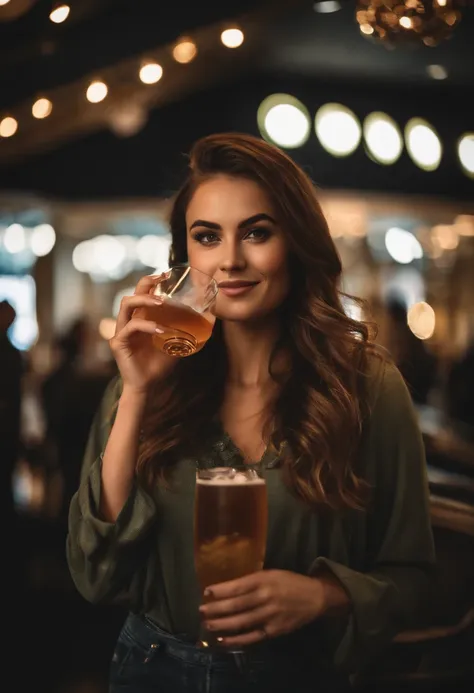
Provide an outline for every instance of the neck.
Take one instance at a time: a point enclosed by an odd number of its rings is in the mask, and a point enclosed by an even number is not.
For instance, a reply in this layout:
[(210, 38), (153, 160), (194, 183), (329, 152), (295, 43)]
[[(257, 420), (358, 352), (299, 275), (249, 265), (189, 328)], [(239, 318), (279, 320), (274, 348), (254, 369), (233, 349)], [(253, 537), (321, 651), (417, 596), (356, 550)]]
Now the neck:
[(223, 322), (223, 334), (226, 347), (229, 367), (228, 374), (228, 383), (242, 387), (253, 387), (266, 385), (270, 381), (269, 369), (270, 359), (280, 333), (280, 324), (276, 321), (249, 324), (237, 322)]

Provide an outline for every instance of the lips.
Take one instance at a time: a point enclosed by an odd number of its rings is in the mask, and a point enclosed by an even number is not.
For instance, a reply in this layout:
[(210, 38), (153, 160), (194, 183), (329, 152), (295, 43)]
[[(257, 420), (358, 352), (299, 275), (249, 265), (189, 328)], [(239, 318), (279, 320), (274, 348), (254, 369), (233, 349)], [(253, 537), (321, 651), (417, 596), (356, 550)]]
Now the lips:
[(234, 281), (225, 281), (218, 284), (219, 291), (225, 295), (230, 297), (234, 297), (242, 295), (247, 293), (251, 291), (260, 282), (240, 280), (236, 280)]
[(253, 281), (237, 280), (233, 281), (229, 280), (230, 281), (225, 281), (218, 284), (219, 289), (228, 289), (247, 288), (255, 285), (259, 282)]

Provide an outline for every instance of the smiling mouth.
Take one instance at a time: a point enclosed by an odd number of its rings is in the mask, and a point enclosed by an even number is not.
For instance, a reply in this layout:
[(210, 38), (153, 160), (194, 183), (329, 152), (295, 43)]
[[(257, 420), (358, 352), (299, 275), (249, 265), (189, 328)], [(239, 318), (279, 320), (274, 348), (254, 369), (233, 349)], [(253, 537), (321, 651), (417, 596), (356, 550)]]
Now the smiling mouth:
[(260, 282), (255, 281), (233, 280), (235, 281), (228, 280), (230, 281), (225, 281), (218, 284), (219, 289), (235, 289), (248, 288), (256, 285)]
[(225, 281), (218, 284), (219, 291), (227, 296), (239, 296), (248, 292), (261, 282), (256, 281), (252, 281), (237, 280), (233, 281)]

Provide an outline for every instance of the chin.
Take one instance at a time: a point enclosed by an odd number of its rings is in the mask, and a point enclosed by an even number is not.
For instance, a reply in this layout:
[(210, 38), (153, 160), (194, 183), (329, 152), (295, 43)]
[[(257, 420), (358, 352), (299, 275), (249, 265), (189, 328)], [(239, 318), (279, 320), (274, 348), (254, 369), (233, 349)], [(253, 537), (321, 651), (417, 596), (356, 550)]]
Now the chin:
[(249, 323), (265, 320), (276, 313), (276, 309), (267, 309), (262, 306), (238, 305), (232, 306), (219, 306), (215, 312), (216, 317), (222, 321)]

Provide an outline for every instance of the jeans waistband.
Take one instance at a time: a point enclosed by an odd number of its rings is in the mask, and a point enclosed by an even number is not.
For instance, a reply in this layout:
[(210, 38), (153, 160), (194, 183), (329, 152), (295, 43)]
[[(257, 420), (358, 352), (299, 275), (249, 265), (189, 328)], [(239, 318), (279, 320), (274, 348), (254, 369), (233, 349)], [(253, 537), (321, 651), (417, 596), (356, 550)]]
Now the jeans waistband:
[[(332, 676), (334, 672), (333, 668), (324, 655), (323, 643), (314, 631), (302, 629), (299, 633), (288, 636), (267, 640), (245, 648), (245, 660), (250, 664), (256, 665), (285, 666), (285, 662), (293, 666), (308, 667), (316, 669), (320, 675), (328, 674)], [(158, 648), (177, 658), (190, 663), (214, 666), (218, 668), (230, 666), (235, 667), (236, 660), (232, 653), (224, 650), (201, 648), (166, 631), (145, 615), (138, 615), (130, 612), (124, 625), (123, 631), (145, 649), (152, 651)]]
[[(122, 631), (145, 649), (152, 650), (157, 648), (164, 649), (166, 653), (174, 657), (193, 664), (212, 665), (218, 667), (235, 666), (235, 661), (232, 653), (213, 649), (205, 649), (184, 641), (163, 630), (155, 623), (146, 616), (130, 613), (127, 618)], [(275, 656), (265, 642), (261, 646), (248, 648), (245, 653), (246, 660), (254, 664), (264, 663)]]

